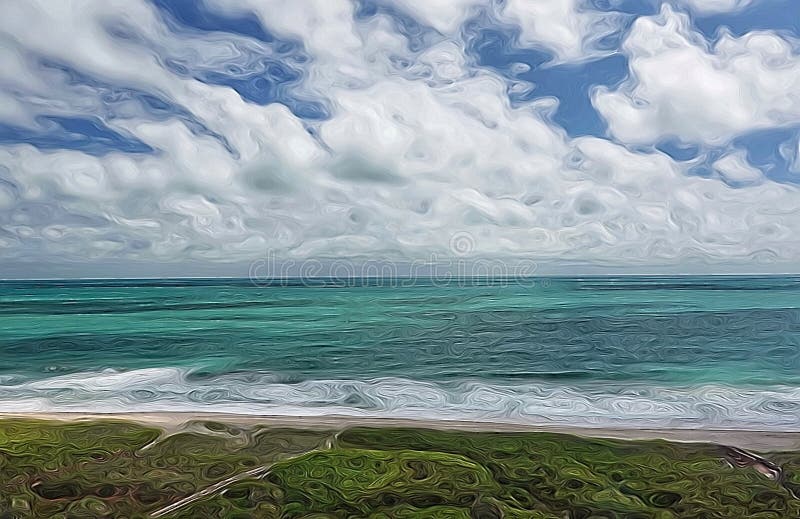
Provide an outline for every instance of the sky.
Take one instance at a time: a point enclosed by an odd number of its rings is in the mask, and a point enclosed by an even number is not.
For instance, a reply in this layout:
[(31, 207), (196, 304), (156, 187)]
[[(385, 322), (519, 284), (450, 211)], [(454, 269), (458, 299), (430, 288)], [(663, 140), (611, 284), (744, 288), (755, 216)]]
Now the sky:
[(794, 0), (217, 0), (0, 0), (0, 277), (115, 277), (247, 274), (253, 265), (343, 261), (408, 263), (435, 260), (527, 262), (546, 272), (685, 273), (800, 272), (800, 2)]

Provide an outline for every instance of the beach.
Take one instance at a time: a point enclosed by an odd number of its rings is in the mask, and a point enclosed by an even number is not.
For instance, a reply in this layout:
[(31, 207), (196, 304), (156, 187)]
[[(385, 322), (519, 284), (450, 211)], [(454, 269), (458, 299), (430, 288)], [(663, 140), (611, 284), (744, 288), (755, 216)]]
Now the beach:
[(800, 457), (797, 434), (724, 431), (646, 430), (560, 428), (465, 422), (378, 419), (343, 417), (279, 417), (202, 413), (130, 413), (112, 414), (38, 413), (0, 418), (0, 509), (14, 517), (130, 517), (155, 518), (232, 517), (291, 518), (327, 517), (420, 518), (530, 518), (649, 517), (668, 518), (795, 517), (800, 511)]
[(328, 415), (324, 416), (247, 415), (227, 413), (209, 413), (163, 412), (143, 413), (137, 412), (119, 413), (45, 412), (41, 413), (1, 413), (0, 419), (30, 419), (75, 422), (89, 422), (99, 420), (122, 420), (161, 428), (170, 433), (181, 431), (198, 422), (215, 422), (244, 427), (260, 426), (315, 430), (340, 430), (353, 427), (390, 428), (409, 428), (477, 432), (556, 433), (591, 438), (630, 440), (664, 440), (678, 442), (719, 444), (759, 452), (800, 450), (800, 431), (774, 431), (707, 429), (655, 429), (588, 427), (502, 422), (490, 422), (394, 418), (382, 418)]
[(208, 517), (421, 519), (526, 518), (800, 518), (800, 377), (797, 370), (800, 311), (796, 307), (800, 277), (727, 277), (575, 278), (440, 285), (433, 280), (384, 287), (373, 280), (289, 282), (257, 287), (249, 280), (101, 280), (1, 282), (0, 301), (0, 509), (14, 517), (146, 517), (170, 519)]

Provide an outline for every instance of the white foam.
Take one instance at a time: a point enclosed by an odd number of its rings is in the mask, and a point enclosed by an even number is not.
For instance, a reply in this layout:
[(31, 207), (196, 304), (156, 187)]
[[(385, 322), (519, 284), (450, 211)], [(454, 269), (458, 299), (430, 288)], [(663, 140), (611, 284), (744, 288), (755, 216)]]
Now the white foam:
[(728, 428), (758, 430), (800, 430), (800, 388), (781, 386), (760, 389), (712, 385), (688, 387), (662, 387), (591, 384), (579, 386), (562, 386), (550, 383), (490, 384), (480, 381), (441, 384), (397, 378), (384, 378), (364, 381), (350, 380), (315, 380), (292, 383), (282, 382), (270, 373), (236, 373), (207, 378), (190, 376), (190, 371), (174, 368), (158, 368), (118, 372), (109, 371), (74, 374), (0, 386), (0, 412), (51, 412), (62, 411), (94, 413), (180, 411), (229, 413), (255, 415), (310, 416), (333, 415), (503, 422), (510, 423), (571, 425), (587, 427), (612, 427)]

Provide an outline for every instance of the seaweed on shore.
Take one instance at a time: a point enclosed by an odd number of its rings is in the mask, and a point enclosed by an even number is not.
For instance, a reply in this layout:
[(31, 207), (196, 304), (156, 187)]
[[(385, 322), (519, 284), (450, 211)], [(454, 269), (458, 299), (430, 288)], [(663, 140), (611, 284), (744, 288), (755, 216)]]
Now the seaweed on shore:
[(0, 420), (0, 517), (146, 517), (149, 512), (186, 497), (219, 481), (261, 465), (317, 448), (330, 436), (331, 432), (256, 428), (248, 429), (227, 428), (217, 424), (199, 424), (194, 429), (167, 435), (159, 429), (122, 421), (65, 422), (30, 420)]
[(29, 420), (0, 420), (0, 517), (99, 517), (352, 518), (576, 518), (773, 518), (800, 517), (800, 453), (788, 452), (764, 455), (768, 462), (781, 469), (779, 478), (771, 478), (754, 466), (729, 463), (726, 449), (716, 445), (647, 441), (602, 440), (547, 433), (503, 433), (448, 431), (402, 428), (356, 428), (339, 431), (253, 427), (245, 428), (198, 422), (182, 432), (167, 435), (160, 429), (122, 421), (56, 422)]

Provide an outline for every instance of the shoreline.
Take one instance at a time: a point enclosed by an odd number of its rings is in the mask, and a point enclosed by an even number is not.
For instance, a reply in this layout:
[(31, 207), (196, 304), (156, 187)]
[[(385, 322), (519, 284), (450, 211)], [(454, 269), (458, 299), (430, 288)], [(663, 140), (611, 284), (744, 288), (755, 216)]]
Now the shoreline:
[(303, 429), (344, 429), (354, 427), (386, 428), (391, 427), (462, 431), (469, 432), (534, 432), (563, 434), (588, 438), (630, 440), (660, 440), (685, 443), (710, 443), (763, 452), (800, 450), (800, 432), (715, 429), (596, 427), (523, 423), (371, 417), (335, 415), (294, 416), (290, 415), (256, 415), (210, 412), (124, 412), (102, 413), (70, 412), (0, 412), (0, 420), (13, 419), (30, 419), (74, 422), (79, 421), (118, 420), (159, 427), (170, 433), (185, 429), (195, 422), (212, 421), (242, 427), (261, 426)]

